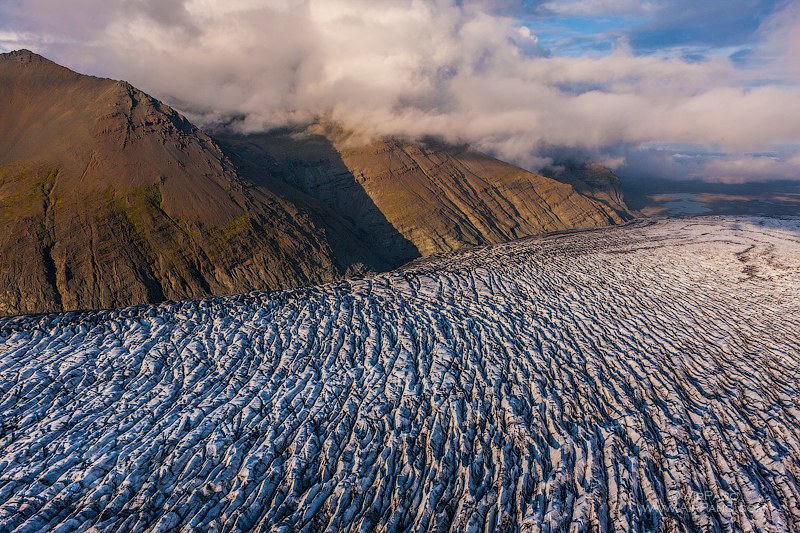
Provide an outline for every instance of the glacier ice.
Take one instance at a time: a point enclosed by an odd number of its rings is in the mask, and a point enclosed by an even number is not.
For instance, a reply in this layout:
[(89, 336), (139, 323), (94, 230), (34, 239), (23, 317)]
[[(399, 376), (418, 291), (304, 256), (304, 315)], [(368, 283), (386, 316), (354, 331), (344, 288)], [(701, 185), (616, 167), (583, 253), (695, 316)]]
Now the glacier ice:
[(620, 227), (547, 236), (420, 260), (399, 271), (305, 289), (102, 311), (0, 319), (0, 531), (85, 530), (146, 531), (317, 530), (442, 531), (800, 531), (800, 219), (702, 217), (639, 221)]

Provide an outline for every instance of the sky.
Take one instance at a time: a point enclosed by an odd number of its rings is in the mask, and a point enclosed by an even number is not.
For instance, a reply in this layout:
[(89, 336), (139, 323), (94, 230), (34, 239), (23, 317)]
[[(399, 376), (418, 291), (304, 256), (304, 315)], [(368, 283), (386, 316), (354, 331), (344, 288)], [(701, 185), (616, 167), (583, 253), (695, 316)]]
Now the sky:
[(567, 159), (593, 160), (611, 167), (627, 179), (697, 179), (733, 183), (779, 179), (800, 180), (800, 0), (792, 0), (350, 0), (3, 0), (0, 4), (0, 51), (28, 48), (79, 72), (125, 80), (173, 105), (203, 127), (254, 132), (287, 125), (300, 127), (319, 120), (337, 121), (363, 138), (380, 135), (439, 136), (448, 141), (464, 143), (533, 170)]

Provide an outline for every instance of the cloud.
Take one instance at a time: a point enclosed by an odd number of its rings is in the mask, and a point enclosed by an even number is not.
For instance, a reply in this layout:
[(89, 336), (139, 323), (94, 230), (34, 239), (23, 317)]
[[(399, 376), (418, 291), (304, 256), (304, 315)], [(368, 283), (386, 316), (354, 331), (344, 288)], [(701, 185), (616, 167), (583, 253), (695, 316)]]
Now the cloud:
[(763, 22), (760, 31), (765, 37), (764, 42), (760, 48), (760, 65), (768, 70), (778, 70), (779, 75), (775, 76), (776, 72), (767, 72), (766, 75), (771, 75), (787, 82), (800, 83), (800, 2), (791, 2), (785, 8)]
[(539, 6), (540, 10), (545, 12), (563, 16), (598, 16), (629, 15), (651, 12), (657, 9), (657, 4), (650, 2), (642, 2), (638, 0), (554, 0), (546, 2)]
[[(800, 87), (796, 84), (753, 83), (797, 66), (796, 5), (760, 23), (758, 43), (769, 57), (756, 71), (743, 70), (723, 55), (712, 55), (701, 61), (688, 61), (670, 54), (640, 55), (623, 41), (605, 55), (563, 56), (541, 49), (534, 22), (522, 23), (517, 3), (495, 4), (449, 0), (160, 0), (78, 0), (68, 6), (59, 0), (18, 0), (0, 8), (0, 46), (26, 45), (80, 71), (126, 79), (174, 105), (205, 126), (254, 131), (289, 124), (302, 124), (323, 118), (337, 121), (366, 135), (439, 135), (450, 141), (466, 142), (528, 167), (541, 166), (566, 149), (634, 169), (642, 157), (638, 147), (682, 143), (729, 154), (730, 162), (776, 146), (800, 145)], [(652, 10), (654, 5), (624, 0), (599, 0), (579, 3), (565, 0), (536, 5), (539, 10), (594, 13)], [(719, 180), (724, 169), (706, 157), (691, 170)], [(760, 161), (746, 170), (755, 174), (772, 172)], [(780, 175), (787, 175), (798, 166), (785, 159)]]
[(704, 175), (713, 180), (726, 183), (739, 183), (752, 181), (754, 176), (763, 179), (798, 179), (796, 157), (787, 161), (776, 157), (763, 156), (745, 157), (720, 159), (708, 162), (703, 169)]

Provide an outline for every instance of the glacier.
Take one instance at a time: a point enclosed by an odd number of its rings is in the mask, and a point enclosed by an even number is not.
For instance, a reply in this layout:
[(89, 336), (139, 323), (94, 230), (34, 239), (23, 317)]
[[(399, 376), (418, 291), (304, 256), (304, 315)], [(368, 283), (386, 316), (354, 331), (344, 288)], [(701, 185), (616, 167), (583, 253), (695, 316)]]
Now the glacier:
[(634, 221), (624, 226), (551, 235), (422, 259), (393, 272), (309, 288), (110, 310), (0, 319), (0, 531), (545, 531), (800, 531), (800, 218), (701, 217)]

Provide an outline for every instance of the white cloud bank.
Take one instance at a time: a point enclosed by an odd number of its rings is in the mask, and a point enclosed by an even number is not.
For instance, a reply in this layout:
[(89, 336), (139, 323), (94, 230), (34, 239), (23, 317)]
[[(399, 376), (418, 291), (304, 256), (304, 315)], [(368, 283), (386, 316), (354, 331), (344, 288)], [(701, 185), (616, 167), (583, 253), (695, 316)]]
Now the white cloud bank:
[[(755, 71), (738, 69), (723, 56), (698, 63), (677, 58), (634, 55), (623, 43), (610, 55), (563, 57), (541, 53), (534, 33), (514, 19), (485, 10), (483, 4), (436, 0), (187, 0), (183, 1), (19, 0), (0, 10), (12, 27), (0, 27), (0, 47), (29, 47), (78, 70), (124, 79), (172, 103), (206, 126), (232, 120), (244, 132), (327, 117), (367, 134), (439, 135), (451, 141), (465, 141), (527, 166), (539, 165), (550, 149), (568, 148), (612, 160), (652, 143), (685, 144), (726, 153), (731, 166), (748, 158), (747, 153), (800, 144), (800, 71), (799, 63), (800, 8), (793, 2), (763, 27), (765, 61)], [(740, 164), (738, 168), (752, 168), (753, 178), (800, 178), (800, 167), (791, 152), (776, 165)], [(709, 165), (707, 177), (716, 180), (718, 175)], [(753, 83), (771, 77), (780, 82)]]

